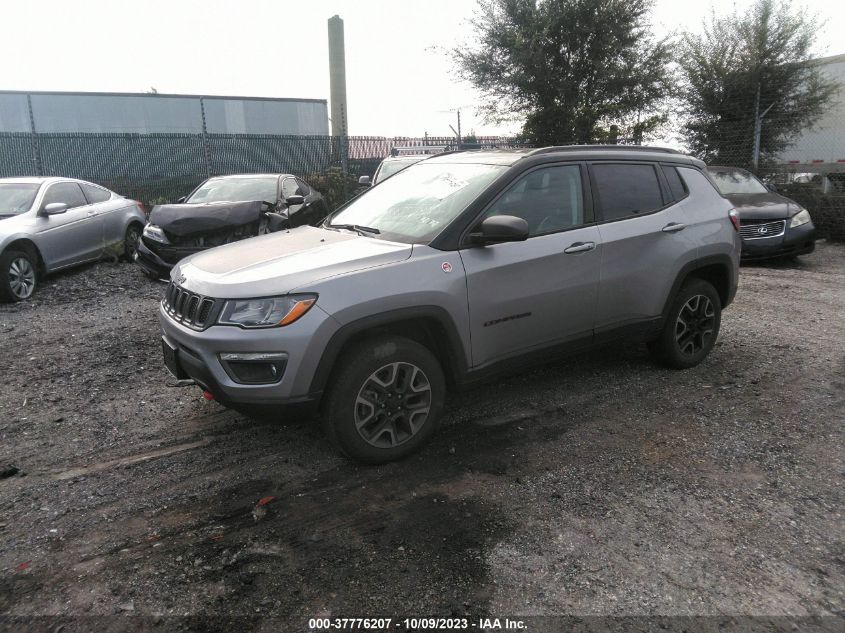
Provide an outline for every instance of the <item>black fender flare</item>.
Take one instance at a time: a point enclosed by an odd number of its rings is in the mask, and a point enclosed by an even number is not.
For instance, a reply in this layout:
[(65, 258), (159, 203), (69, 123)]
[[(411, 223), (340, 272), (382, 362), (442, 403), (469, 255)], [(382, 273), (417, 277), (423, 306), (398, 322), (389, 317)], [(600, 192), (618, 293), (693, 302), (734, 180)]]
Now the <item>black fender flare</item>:
[(437, 305), (425, 305), (395, 309), (367, 316), (350, 322), (340, 327), (332, 336), (324, 349), (309, 388), (309, 395), (317, 396), (324, 391), (341, 351), (357, 336), (367, 332), (404, 324), (420, 324), (425, 328), (436, 324), (436, 330), (428, 333), (438, 349), (432, 350), (444, 365), (443, 369), (448, 381), (454, 384), (461, 382), (467, 373), (469, 365), (458, 328), (448, 311)]
[(661, 315), (661, 324), (665, 323), (670, 309), (673, 302), (684, 281), (693, 273), (697, 270), (709, 267), (716, 266), (723, 268), (728, 279), (727, 298), (721, 308), (727, 307), (732, 301), (736, 291), (736, 284), (734, 280), (733, 270), (736, 265), (732, 259), (728, 254), (717, 254), (703, 257), (689, 262), (684, 265), (677, 274), (670, 291), (666, 299)]

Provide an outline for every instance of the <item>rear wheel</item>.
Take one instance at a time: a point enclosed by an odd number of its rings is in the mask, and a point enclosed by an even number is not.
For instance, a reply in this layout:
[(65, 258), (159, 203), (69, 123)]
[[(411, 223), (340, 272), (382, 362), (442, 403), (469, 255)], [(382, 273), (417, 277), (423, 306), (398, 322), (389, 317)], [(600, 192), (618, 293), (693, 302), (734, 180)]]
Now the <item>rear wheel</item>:
[(37, 284), (37, 262), (30, 252), (19, 250), (9, 250), (0, 255), (0, 300), (7, 302), (21, 301), (29, 299), (35, 291)]
[(329, 437), (347, 456), (365, 463), (381, 463), (399, 459), (415, 451), (428, 441), (439, 425), (445, 398), (445, 379), (437, 358), (425, 347), (404, 337), (391, 336), (371, 339), (352, 348), (339, 359), (338, 369), (333, 377), (324, 412), (324, 426)]
[(129, 262), (133, 262), (137, 252), (137, 248), (141, 235), (141, 229), (139, 225), (133, 223), (127, 228), (124, 240), (124, 245), (123, 258)]
[(715, 343), (720, 329), (721, 313), (721, 301), (714, 287), (709, 282), (699, 279), (693, 279), (683, 286), (674, 300), (662, 331), (659, 338), (649, 344), (649, 348), (656, 360), (669, 367), (681, 369), (693, 367), (701, 362), (709, 353)]

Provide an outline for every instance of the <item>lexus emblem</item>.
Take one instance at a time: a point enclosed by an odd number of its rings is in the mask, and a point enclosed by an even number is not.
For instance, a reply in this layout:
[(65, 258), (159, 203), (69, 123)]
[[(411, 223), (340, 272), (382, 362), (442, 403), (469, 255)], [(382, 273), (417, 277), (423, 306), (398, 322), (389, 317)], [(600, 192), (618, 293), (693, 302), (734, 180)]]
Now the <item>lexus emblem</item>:
[(769, 231), (768, 230), (766, 226), (761, 226), (758, 230), (759, 233), (761, 234), (765, 234)]

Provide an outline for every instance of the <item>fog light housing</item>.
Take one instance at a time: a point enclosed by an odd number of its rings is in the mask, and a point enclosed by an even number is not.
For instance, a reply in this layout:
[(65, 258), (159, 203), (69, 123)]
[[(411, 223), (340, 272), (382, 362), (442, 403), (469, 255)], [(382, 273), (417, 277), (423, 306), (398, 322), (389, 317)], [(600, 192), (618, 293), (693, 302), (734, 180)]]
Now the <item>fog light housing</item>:
[(283, 378), (288, 356), (284, 353), (221, 353), (219, 357), (224, 370), (234, 382), (241, 384), (272, 384), (277, 383)]

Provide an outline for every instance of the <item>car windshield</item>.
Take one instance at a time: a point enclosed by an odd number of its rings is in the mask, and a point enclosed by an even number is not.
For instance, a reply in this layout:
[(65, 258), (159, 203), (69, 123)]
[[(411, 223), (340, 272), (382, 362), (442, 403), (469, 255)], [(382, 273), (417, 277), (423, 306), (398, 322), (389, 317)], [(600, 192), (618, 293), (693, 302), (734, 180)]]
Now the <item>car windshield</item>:
[(380, 182), (400, 171), (422, 160), (421, 158), (414, 160), (387, 160), (383, 161), (378, 172), (376, 180)]
[(10, 216), (22, 214), (30, 209), (37, 193), (40, 185), (28, 183), (0, 183), (0, 216)]
[(752, 194), (765, 193), (769, 190), (755, 177), (749, 172), (739, 169), (728, 169), (712, 168), (708, 170), (718, 189), (723, 195), (744, 194)]
[(245, 177), (211, 178), (201, 185), (185, 202), (189, 203), (230, 202), (260, 200), (273, 204), (277, 199), (277, 193), (278, 177), (273, 176), (265, 178)]
[(382, 238), (411, 243), (427, 243), (462, 212), (473, 199), (507, 167), (496, 165), (459, 163), (453, 164), (427, 161), (407, 168), (355, 199), (347, 206), (329, 218), (330, 225), (354, 225), (378, 229)]

